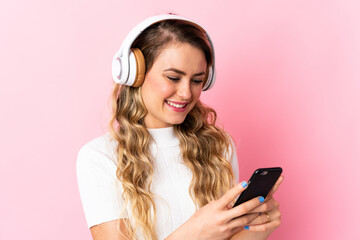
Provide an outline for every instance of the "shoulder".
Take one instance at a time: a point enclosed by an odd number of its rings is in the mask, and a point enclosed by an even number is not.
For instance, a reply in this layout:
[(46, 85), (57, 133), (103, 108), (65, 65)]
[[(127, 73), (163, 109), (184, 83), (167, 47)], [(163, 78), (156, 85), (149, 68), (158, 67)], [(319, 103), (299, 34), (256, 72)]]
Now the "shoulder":
[(113, 139), (113, 138), (109, 132), (108, 132), (101, 136), (99, 136), (89, 141), (80, 148), (79, 153), (85, 153), (92, 150), (101, 152), (106, 153), (112, 152), (112, 151), (116, 150), (117, 143), (115, 139)]
[(228, 141), (228, 150), (230, 154), (231, 156), (235, 150), (236, 153), (236, 146), (233, 138), (231, 134), (228, 132), (224, 130), (223, 129), (224, 134)]
[(226, 132), (225, 133), (229, 140), (228, 152), (229, 154), (229, 161), (230, 161), (233, 172), (236, 182), (237, 184), (239, 181), (239, 165), (238, 161), (236, 145), (234, 140), (230, 133)]
[(113, 138), (109, 132), (108, 132), (103, 135), (95, 138), (91, 140), (81, 147), (78, 152), (76, 165), (77, 165), (78, 172), (83, 169), (95, 168), (99, 169), (100, 168), (114, 168), (117, 164), (116, 150), (117, 148), (117, 141)]
[(121, 194), (122, 190), (116, 175), (117, 169), (117, 156), (116, 158), (117, 141), (113, 139), (110, 133), (107, 133), (88, 142), (79, 150), (76, 163), (76, 169), (79, 191), (86, 219), (89, 228), (96, 225), (116, 219), (118, 219), (121, 213)]

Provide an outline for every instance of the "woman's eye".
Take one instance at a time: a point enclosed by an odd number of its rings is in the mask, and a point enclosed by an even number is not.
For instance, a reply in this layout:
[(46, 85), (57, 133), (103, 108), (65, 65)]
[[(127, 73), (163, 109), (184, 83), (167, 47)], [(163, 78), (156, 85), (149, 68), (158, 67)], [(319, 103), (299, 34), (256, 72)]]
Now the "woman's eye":
[(167, 76), (168, 79), (172, 81), (177, 81), (180, 79), (177, 77), (173, 77)]
[[(203, 83), (203, 80), (199, 79), (192, 79), (191, 81), (195, 84), (197, 85)], [(168, 79), (175, 82), (179, 81), (180, 79), (179, 77), (175, 77), (167, 76)]]
[(199, 80), (193, 79), (195, 80), (191, 80), (196, 84), (200, 84), (203, 83), (203, 80)]

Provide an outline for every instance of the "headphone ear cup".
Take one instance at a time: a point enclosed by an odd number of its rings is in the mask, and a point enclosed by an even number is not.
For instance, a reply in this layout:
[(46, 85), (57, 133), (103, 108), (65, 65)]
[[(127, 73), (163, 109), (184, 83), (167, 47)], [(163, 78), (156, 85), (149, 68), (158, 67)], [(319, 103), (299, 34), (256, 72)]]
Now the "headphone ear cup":
[(205, 80), (203, 84), (203, 89), (201, 90), (205, 91), (208, 90), (214, 85), (215, 79), (215, 72), (213, 66), (211, 66), (208, 70), (206, 76), (205, 75)]
[(136, 73), (134, 82), (132, 86), (135, 87), (140, 87), (144, 81), (145, 77), (145, 71), (146, 67), (144, 55), (142, 53), (140, 49), (136, 48), (132, 49), (131, 49), (134, 55), (136, 63)]

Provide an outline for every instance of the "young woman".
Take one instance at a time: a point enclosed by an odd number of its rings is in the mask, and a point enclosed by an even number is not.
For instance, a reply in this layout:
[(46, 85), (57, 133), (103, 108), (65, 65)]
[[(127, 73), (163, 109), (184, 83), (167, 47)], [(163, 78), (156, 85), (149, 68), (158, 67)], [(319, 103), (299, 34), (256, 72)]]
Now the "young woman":
[[(216, 112), (202, 103), (200, 97), (202, 90), (210, 88), (214, 82), (214, 51), (209, 37), (202, 27), (192, 22), (173, 15), (154, 17), (142, 23), (129, 34), (113, 61), (114, 80), (124, 84), (115, 84), (112, 97), (113, 113), (108, 133), (89, 142), (79, 150), (77, 162), (77, 171), (80, 194), (88, 225), (94, 240), (105, 239), (109, 240), (122, 239), (188, 239), (266, 239), (280, 224), (279, 204), (272, 196), (279, 186), (283, 178), (281, 177), (265, 200), (260, 196), (233, 208), (234, 199), (246, 188), (247, 182), (238, 183), (238, 166), (235, 147), (229, 134), (216, 125)], [(125, 69), (135, 63), (135, 69)]]

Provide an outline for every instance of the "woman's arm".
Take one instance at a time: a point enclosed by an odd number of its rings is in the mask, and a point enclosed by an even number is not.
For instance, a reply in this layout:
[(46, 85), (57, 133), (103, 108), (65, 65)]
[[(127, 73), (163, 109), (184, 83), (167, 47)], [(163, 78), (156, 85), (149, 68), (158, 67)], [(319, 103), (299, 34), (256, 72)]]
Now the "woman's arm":
[(117, 219), (115, 220), (99, 224), (94, 226), (90, 228), (90, 231), (93, 238), (93, 240), (126, 240), (130, 239), (130, 238), (126, 229), (126, 225), (125, 222), (126, 220), (121, 219)]
[(198, 210), (192, 217), (169, 236), (166, 240), (177, 240), (181, 239), (194, 240), (206, 239), (217, 240), (223, 239), (240, 240), (265, 240), (280, 224), (280, 220), (281, 214), (279, 210), (279, 203), (272, 197), (273, 193), (277, 190), (283, 179), (283, 176), (281, 176), (269, 194), (265, 202), (259, 198), (255, 198), (239, 205), (233, 208), (231, 204), (236, 196), (240, 194), (245, 189), (246, 185), (239, 184), (231, 189), (222, 197), (218, 200), (211, 202)]
[(191, 218), (182, 225), (174, 232), (165, 239), (168, 240), (178, 240), (182, 239), (191, 240), (219, 240), (228, 239), (232, 236), (240, 231), (253, 220), (258, 217), (258, 214), (250, 211), (260, 206), (263, 200), (260, 198), (254, 198), (233, 208), (230, 206), (236, 196), (243, 192), (247, 186), (246, 182), (243, 182), (235, 186), (227, 192), (220, 199), (211, 202), (201, 208), (191, 216)]
[[(174, 240), (185, 239), (189, 240), (210, 239), (216, 240), (232, 238), (230, 240), (265, 240), (280, 224), (280, 217), (279, 204), (272, 196), (283, 180), (283, 176), (281, 176), (264, 202), (257, 198), (245, 202), (234, 208), (230, 206), (236, 196), (245, 190), (246, 186), (244, 183), (237, 185), (231, 189), (222, 197), (218, 200), (211, 202), (200, 209), (187, 221), (174, 232), (165, 240)], [(90, 230), (94, 240), (125, 240), (129, 239), (129, 235), (126, 229), (124, 219), (119, 219), (97, 225), (90, 228)], [(259, 215), (259, 212), (268, 212), (270, 219), (268, 223), (268, 218), (266, 214)], [(243, 230), (245, 226), (249, 226), (249, 230)]]

